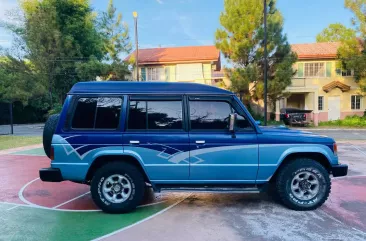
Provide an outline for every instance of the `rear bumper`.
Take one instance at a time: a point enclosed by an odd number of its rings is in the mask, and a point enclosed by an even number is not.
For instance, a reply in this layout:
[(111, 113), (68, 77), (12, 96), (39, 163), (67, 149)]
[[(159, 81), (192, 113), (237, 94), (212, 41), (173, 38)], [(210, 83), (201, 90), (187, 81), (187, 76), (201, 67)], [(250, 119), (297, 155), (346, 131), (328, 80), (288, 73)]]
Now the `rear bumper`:
[(339, 165), (334, 166), (333, 165), (331, 170), (334, 177), (346, 176), (348, 171), (348, 165), (343, 164), (339, 164)]
[(63, 180), (60, 169), (56, 168), (44, 168), (39, 170), (39, 175), (41, 180), (47, 182), (59, 182), (63, 181)]

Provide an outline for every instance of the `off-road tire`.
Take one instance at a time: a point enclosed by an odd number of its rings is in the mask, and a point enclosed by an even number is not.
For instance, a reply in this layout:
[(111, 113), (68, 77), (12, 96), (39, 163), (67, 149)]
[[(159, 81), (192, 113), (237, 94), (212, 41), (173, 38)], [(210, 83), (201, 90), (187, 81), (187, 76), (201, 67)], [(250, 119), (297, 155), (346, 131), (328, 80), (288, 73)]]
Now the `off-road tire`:
[[(92, 198), (96, 205), (105, 212), (114, 214), (121, 213), (125, 213), (133, 211), (137, 206), (141, 204), (144, 196), (145, 186), (144, 179), (142, 173), (134, 166), (130, 164), (122, 162), (111, 162), (104, 165), (96, 171), (92, 179), (91, 186), (91, 192)], [(127, 200), (121, 203), (114, 203), (107, 200), (104, 195), (102, 190), (102, 186), (105, 179), (114, 174), (124, 175), (130, 181), (132, 188), (131, 193)]]
[(60, 114), (56, 114), (49, 116), (49, 117), (44, 126), (43, 133), (43, 147), (46, 154), (50, 159), (50, 154), (52, 138), (55, 132), (59, 119)]
[[(318, 162), (314, 160), (306, 158), (298, 158), (288, 163), (280, 169), (276, 179), (276, 187), (279, 199), (286, 206), (291, 209), (299, 211), (314, 210), (321, 206), (328, 198), (331, 191), (331, 181), (328, 172), (325, 167)], [(298, 198), (292, 193), (291, 188), (291, 183), (293, 179), (296, 175), (302, 171), (306, 171), (310, 172), (318, 177), (319, 183), (319, 190), (317, 194), (312, 199), (304, 201)]]

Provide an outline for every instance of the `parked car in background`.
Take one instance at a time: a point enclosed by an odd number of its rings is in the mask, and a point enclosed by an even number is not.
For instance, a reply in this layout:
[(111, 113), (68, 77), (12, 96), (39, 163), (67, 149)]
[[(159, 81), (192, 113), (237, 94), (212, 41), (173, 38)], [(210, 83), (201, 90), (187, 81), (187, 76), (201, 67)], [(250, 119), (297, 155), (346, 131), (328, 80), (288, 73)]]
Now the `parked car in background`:
[(306, 125), (310, 123), (310, 121), (307, 115), (308, 114), (312, 112), (312, 110), (306, 110), (295, 108), (282, 108), (280, 111), (280, 120), (281, 120), (287, 125)]

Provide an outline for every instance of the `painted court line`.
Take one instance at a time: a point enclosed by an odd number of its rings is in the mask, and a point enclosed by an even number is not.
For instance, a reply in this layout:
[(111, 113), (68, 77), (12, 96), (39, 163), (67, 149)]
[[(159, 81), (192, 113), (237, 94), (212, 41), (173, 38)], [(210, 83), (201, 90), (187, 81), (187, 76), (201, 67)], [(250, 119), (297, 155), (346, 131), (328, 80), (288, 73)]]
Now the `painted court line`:
[(350, 145), (360, 152), (365, 156), (366, 156), (366, 153), (361, 150), (356, 146), (352, 144), (350, 144)]
[(189, 197), (190, 197), (192, 193), (190, 193), (185, 197), (166, 208), (158, 212), (153, 215), (139, 221), (121, 229), (115, 231), (106, 235), (100, 237), (92, 240), (90, 241), (98, 241), (114, 235), (128, 229), (133, 227), (144, 222), (149, 220), (165, 212), (179, 204), (185, 200)]
[[(103, 211), (99, 209), (83, 210), (61, 209), (58, 208), (60, 207), (75, 200), (84, 196), (90, 193), (90, 191), (67, 201), (57, 205), (51, 208), (38, 205), (31, 202), (26, 199), (23, 194), (24, 190), (31, 184), (36, 181), (40, 179), (41, 178), (37, 178), (33, 180), (32, 180), (24, 185), (20, 190), (18, 193), (18, 196), (21, 201), (25, 203), (26, 204), (21, 204), (6, 202), (0, 202), (0, 203), (17, 205), (20, 206), (36, 208), (41, 209), (57, 211), (70, 212), (99, 212)], [(143, 205), (138, 206), (137, 208), (138, 208), (155, 205), (166, 202), (166, 200), (162, 201), (161, 201)]]
[(16, 205), (10, 208), (6, 209), (8, 211), (12, 210), (20, 206), (18, 205)]
[(80, 198), (90, 193), (90, 192), (91, 191), (87, 192), (74, 198), (64, 202), (53, 207), (51, 208), (56, 209), (64, 205)]
[[(338, 219), (329, 214), (323, 210), (320, 209), (320, 211), (324, 213), (326, 216), (334, 221), (339, 223), (341, 225), (345, 227), (349, 226), (347, 227), (351, 226), (349, 225), (347, 225)], [(350, 227), (354, 230), (357, 231), (362, 234), (365, 235), (366, 233), (366, 232), (362, 232), (364, 231), (358, 229), (354, 227)]]

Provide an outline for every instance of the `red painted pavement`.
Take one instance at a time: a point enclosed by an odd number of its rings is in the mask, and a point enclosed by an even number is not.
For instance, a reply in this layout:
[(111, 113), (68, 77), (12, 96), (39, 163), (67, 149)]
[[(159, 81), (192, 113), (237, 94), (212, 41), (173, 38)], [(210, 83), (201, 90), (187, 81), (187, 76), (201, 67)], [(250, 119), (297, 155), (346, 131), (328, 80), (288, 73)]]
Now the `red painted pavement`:
[(50, 165), (50, 160), (46, 157), (32, 156), (10, 155), (0, 155), (0, 201), (7, 202), (19, 203), (23, 203), (18, 197), (18, 193), (21, 188), (28, 182), (33, 180), (39, 176), (38, 172), (40, 168), (47, 167)]
[(325, 211), (332, 216), (343, 222), (360, 229), (366, 232), (366, 177), (354, 177), (350, 176), (345, 178), (332, 180), (332, 192), (329, 199), (322, 208)]

